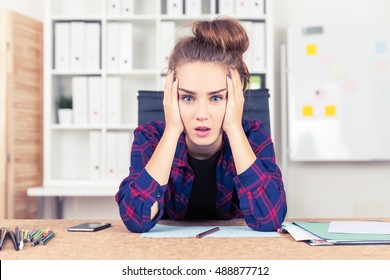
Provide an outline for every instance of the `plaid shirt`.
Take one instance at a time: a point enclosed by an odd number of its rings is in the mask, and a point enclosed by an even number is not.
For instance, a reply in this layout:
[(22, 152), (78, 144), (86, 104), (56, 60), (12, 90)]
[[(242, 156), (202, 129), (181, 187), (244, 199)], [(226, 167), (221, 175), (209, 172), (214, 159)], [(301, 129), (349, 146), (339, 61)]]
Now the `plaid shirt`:
[[(257, 157), (254, 163), (245, 171), (239, 175), (237, 175), (230, 145), (226, 133), (223, 134), (223, 146), (216, 170), (217, 193), (216, 204), (218, 218), (223, 219), (244, 218), (250, 228), (261, 231), (272, 231), (279, 228), (285, 217), (287, 209), (286, 200), (281, 173), (275, 161), (274, 150), (272, 141), (261, 122), (243, 120), (243, 127), (251, 146)], [(166, 124), (160, 121), (152, 121), (136, 129), (134, 133), (134, 140), (131, 155), (130, 175), (122, 181), (115, 198), (119, 206), (121, 218), (128, 229), (133, 232), (146, 232), (153, 228), (162, 217), (165, 212), (170, 219), (184, 220), (194, 178), (193, 172), (187, 161), (187, 150), (185, 142), (185, 132), (180, 136), (175, 153), (168, 184), (161, 185), (151, 177), (144, 168), (151, 157), (161, 138)], [(159, 204), (159, 214), (151, 221), (151, 208), (157, 200)], [(234, 190), (237, 195), (233, 195)]]

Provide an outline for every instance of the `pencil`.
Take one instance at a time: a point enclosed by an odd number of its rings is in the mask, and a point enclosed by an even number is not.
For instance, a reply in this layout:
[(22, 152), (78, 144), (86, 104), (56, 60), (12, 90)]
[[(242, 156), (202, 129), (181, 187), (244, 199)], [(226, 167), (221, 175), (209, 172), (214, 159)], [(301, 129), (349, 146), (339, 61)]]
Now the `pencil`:
[(196, 235), (196, 238), (200, 238), (215, 232), (218, 231), (219, 231), (220, 228), (219, 227), (215, 227), (211, 229), (200, 233)]

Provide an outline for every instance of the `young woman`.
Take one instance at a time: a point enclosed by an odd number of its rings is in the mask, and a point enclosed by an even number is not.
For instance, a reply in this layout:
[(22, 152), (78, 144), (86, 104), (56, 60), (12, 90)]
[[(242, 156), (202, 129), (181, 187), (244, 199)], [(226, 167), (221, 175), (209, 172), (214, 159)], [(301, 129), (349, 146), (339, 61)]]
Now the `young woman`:
[(279, 228), (285, 217), (287, 209), (281, 173), (275, 161), (273, 144), (262, 123), (256, 120), (243, 120), (244, 91), (249, 79), (249, 74), (242, 56), (249, 46), (249, 40), (243, 27), (236, 20), (220, 18), (212, 21), (198, 21), (193, 24), (194, 35), (183, 39), (177, 43), (170, 58), (163, 103), (164, 107), (165, 122), (153, 121), (139, 127), (135, 130), (131, 156), (130, 175), (122, 181), (116, 197), (122, 219), (128, 229), (133, 232), (148, 232), (163, 217), (176, 220), (199, 219), (229, 219), (243, 217), (250, 228), (260, 231), (272, 231)]

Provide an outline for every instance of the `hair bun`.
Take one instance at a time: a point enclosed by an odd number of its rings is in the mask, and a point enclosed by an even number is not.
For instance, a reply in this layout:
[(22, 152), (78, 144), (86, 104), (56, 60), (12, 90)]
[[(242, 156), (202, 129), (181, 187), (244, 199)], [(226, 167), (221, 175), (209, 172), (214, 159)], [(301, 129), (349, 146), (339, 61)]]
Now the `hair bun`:
[(236, 51), (242, 54), (248, 49), (249, 45), (249, 40), (246, 32), (244, 28), (238, 21), (228, 18), (218, 18), (211, 21), (198, 21), (194, 23), (192, 30), (196, 38), (202, 41), (206, 44), (211, 44), (224, 50), (225, 51)]

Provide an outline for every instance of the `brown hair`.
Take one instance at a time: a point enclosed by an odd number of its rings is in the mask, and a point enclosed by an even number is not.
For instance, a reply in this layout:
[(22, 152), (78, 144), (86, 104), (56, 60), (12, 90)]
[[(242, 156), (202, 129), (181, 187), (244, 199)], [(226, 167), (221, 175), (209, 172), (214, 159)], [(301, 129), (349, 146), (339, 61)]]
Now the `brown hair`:
[(228, 18), (219, 18), (209, 21), (207, 20), (197, 21), (192, 24), (192, 31), (193, 35), (181, 39), (176, 45), (169, 59), (168, 66), (174, 69), (179, 67), (181, 63), (192, 62), (197, 62), (216, 63), (227, 66), (238, 70), (243, 84), (243, 89), (245, 89), (249, 81), (249, 71), (243, 59), (243, 53), (249, 48), (249, 40), (246, 31), (238, 21)]

